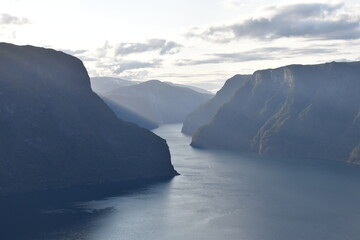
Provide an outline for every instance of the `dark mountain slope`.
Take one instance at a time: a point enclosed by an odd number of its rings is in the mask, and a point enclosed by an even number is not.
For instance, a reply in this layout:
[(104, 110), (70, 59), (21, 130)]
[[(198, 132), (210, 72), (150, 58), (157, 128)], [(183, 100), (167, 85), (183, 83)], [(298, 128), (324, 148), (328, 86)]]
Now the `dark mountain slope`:
[(304, 157), (348, 161), (355, 163), (359, 161), (360, 126), (359, 122), (360, 102), (360, 62), (346, 63), (331, 63), (305, 66), (301, 65), (294, 65), (273, 69), (264, 70), (255, 72), (251, 80), (238, 90), (232, 99), (220, 109), (210, 124), (202, 128), (193, 138), (192, 146), (230, 149), (240, 151), (250, 151), (265, 154), (300, 158)]
[(66, 54), (52, 50), (28, 46), (17, 46), (0, 42), (0, 194), (9, 194), (36, 190), (119, 181), (127, 179), (172, 176), (176, 173), (171, 165), (169, 151), (165, 141), (154, 134), (129, 123), (118, 120), (115, 115), (96, 94), (92, 92), (87, 72), (80, 60)]
[(238, 89), (241, 87), (250, 79), (251, 75), (236, 75), (231, 78), (227, 80), (223, 87), (219, 90), (213, 98), (206, 102), (201, 105), (187, 116), (185, 119), (182, 130), (183, 134), (192, 135), (202, 126), (206, 125), (215, 115), (221, 106), (222, 106), (231, 99)]

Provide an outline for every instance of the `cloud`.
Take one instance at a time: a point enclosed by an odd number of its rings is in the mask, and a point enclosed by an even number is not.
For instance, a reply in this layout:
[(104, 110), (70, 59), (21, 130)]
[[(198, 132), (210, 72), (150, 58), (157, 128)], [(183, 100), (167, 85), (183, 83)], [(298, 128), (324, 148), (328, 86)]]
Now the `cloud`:
[(121, 74), (121, 77), (126, 79), (129, 80), (144, 80), (149, 77), (150, 72), (145, 70), (137, 70), (131, 71), (131, 70), (129, 71), (124, 72), (126, 73)]
[(125, 61), (121, 62), (118, 66), (114, 71), (115, 74), (119, 74), (124, 72), (125, 71), (135, 69), (153, 68), (157, 68), (161, 66), (162, 60), (156, 59), (148, 62), (134, 61)]
[(110, 45), (108, 41), (106, 41), (103, 46), (97, 49), (96, 50), (96, 55), (97, 57), (101, 57), (101, 58), (106, 56), (109, 50), (110, 50), (114, 47)]
[(161, 49), (160, 53), (161, 55), (170, 54), (174, 54), (178, 53), (183, 46), (177, 43), (172, 41), (169, 41), (164, 44), (164, 45)]
[(264, 40), (274, 39), (286, 37), (298, 37), (314, 39), (356, 39), (360, 38), (360, 17), (359, 13), (345, 13), (343, 4), (319, 3), (299, 3), (301, 4), (277, 5), (269, 6), (263, 10), (263, 17), (252, 17), (236, 23), (217, 26), (211, 26), (204, 30), (197, 28), (192, 29), (185, 35), (188, 37), (195, 37), (216, 42), (229, 42), (233, 40), (245, 38)]
[(207, 64), (227, 63), (246, 62), (254, 61), (267, 60), (278, 59), (279, 57), (284, 58), (297, 56), (308, 55), (336, 53), (338, 51), (333, 49), (327, 48), (310, 48), (296, 49), (292, 49), (285, 47), (270, 47), (266, 48), (260, 48), (254, 49), (247, 51), (235, 53), (218, 53), (208, 54), (209, 57), (202, 59), (197, 60), (189, 59), (183, 59), (176, 62), (175, 65), (180, 66), (198, 65)]
[(243, 3), (239, 0), (222, 0), (221, 3), (228, 7), (243, 7), (247, 5)]
[(58, 49), (58, 50), (68, 54), (71, 55), (79, 55), (83, 54), (87, 52), (87, 50), (79, 50), (63, 49)]
[(182, 59), (176, 62), (174, 65), (179, 66), (200, 65), (207, 64), (230, 63), (237, 62), (245, 62), (263, 60), (270, 60), (275, 58), (275, 56), (272, 56), (264, 55), (257, 53), (253, 53), (246, 52), (242, 53), (221, 53), (211, 54), (210, 57), (203, 59), (196, 60), (188, 59)]
[(178, 53), (182, 47), (182, 45), (172, 41), (168, 41), (163, 39), (151, 39), (144, 43), (120, 43), (115, 52), (117, 56), (118, 55), (123, 55), (121, 56), (137, 53), (142, 53), (152, 51), (158, 51), (161, 55)]
[(0, 16), (0, 25), (21, 25), (28, 24), (31, 22), (26, 18), (22, 18), (11, 15), (6, 13), (2, 13)]
[(83, 56), (76, 56), (79, 58), (84, 62), (92, 62), (99, 61), (99, 59), (93, 57)]

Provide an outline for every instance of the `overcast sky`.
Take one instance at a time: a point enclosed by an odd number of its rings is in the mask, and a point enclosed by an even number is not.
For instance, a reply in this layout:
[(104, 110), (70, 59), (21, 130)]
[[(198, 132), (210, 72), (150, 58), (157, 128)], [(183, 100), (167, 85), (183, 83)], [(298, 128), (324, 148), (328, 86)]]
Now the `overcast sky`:
[(23, 45), (27, 44), (52, 48), (63, 51), (81, 58), (88, 70), (90, 76), (113, 76), (142, 81), (152, 79), (202, 86), (210, 90), (218, 88), (228, 78), (237, 73), (251, 73), (257, 69), (272, 68), (290, 64), (310, 64), (334, 61), (353, 61), (360, 60), (360, 0), (336, 1), (318, 1), (218, 0), (65, 0), (58, 1), (40, 0), (0, 0), (0, 41)]

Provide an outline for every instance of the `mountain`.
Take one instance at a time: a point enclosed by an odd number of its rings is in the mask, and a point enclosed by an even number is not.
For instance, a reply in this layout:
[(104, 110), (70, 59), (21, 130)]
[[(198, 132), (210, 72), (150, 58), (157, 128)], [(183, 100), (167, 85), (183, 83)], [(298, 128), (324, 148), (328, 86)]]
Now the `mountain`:
[(109, 92), (113, 91), (120, 88), (135, 85), (139, 82), (124, 80), (119, 78), (105, 77), (92, 77), (90, 79), (92, 90), (99, 95), (108, 106), (112, 109), (119, 119), (134, 123), (141, 127), (148, 129), (154, 129), (158, 127), (158, 124), (150, 120), (149, 120), (135, 112), (123, 106), (118, 104), (110, 99), (104, 96)]
[(129, 110), (158, 125), (170, 123), (179, 123), (184, 121), (186, 114), (188, 114), (201, 104), (210, 99), (213, 95), (200, 93), (185, 87), (176, 86), (156, 80), (152, 80), (131, 86), (119, 88), (103, 96), (106, 101), (111, 101)]
[(360, 164), (360, 62), (338, 63), (334, 62), (319, 65), (292, 65), (279, 68), (257, 71), (245, 85), (239, 89), (231, 100), (219, 109), (209, 125), (204, 126), (193, 136), (192, 145), (198, 147), (227, 149), (279, 156), (302, 158), (314, 158), (346, 161)]
[(201, 105), (188, 115), (185, 119), (182, 130), (183, 134), (192, 135), (202, 126), (207, 124), (215, 115), (221, 106), (223, 105), (231, 99), (237, 90), (241, 87), (250, 79), (251, 75), (236, 75), (231, 78), (227, 80), (223, 87), (219, 90), (213, 98), (206, 102)]
[(171, 85), (181, 87), (189, 88), (197, 92), (206, 94), (213, 95), (213, 93), (202, 88), (197, 87), (195, 86), (180, 84), (178, 84), (170, 82), (163, 82), (168, 84)]
[(134, 123), (139, 126), (148, 129), (154, 129), (159, 127), (159, 125), (155, 122), (125, 107), (110, 99), (105, 96), (101, 96), (103, 100), (116, 115), (119, 119), (129, 122)]
[(79, 59), (58, 51), (30, 46), (18, 46), (0, 42), (0, 195), (47, 189), (63, 188), (80, 185), (87, 185), (133, 179), (174, 176), (176, 173), (171, 163), (167, 142), (149, 131), (118, 119), (115, 115), (97, 95), (91, 90), (89, 77), (83, 64)]
[(138, 82), (125, 80), (120, 78), (106, 77), (91, 77), (90, 80), (91, 86), (94, 92), (98, 93), (99, 95), (103, 95), (118, 88), (138, 84)]

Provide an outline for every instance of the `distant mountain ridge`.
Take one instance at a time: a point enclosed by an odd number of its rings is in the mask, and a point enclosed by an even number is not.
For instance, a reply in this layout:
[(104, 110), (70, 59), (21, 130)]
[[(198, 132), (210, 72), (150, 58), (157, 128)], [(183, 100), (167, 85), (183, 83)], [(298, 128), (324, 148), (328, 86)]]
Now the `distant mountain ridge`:
[(346, 161), (360, 164), (360, 62), (349, 62), (341, 63), (333, 62), (319, 65), (293, 65), (272, 69), (256, 71), (248, 82), (238, 90), (230, 101), (222, 106), (209, 124), (201, 127), (193, 137), (192, 146), (198, 147), (227, 149), (279, 156), (302, 158), (314, 158)]
[(91, 77), (90, 79), (91, 85), (92, 90), (100, 95), (103, 95), (118, 88), (128, 86), (135, 85), (139, 82), (126, 80), (120, 78), (108, 77)]
[(120, 104), (105, 96), (101, 96), (104, 101), (109, 107), (116, 115), (119, 119), (129, 122), (133, 123), (141, 127), (148, 129), (154, 129), (159, 127), (159, 124), (147, 118), (132, 110), (131, 110), (124, 106)]
[(119, 120), (100, 98), (91, 90), (89, 77), (83, 63), (78, 59), (58, 51), (30, 46), (18, 46), (0, 42), (0, 195), (92, 184), (121, 181), (123, 180), (174, 176), (176, 172), (171, 164), (169, 150), (165, 140), (146, 130), (129, 123)]
[(188, 88), (193, 90), (197, 92), (211, 95), (215, 95), (213, 93), (207, 90), (197, 87), (191, 85), (181, 84), (174, 83), (170, 82), (165, 82), (163, 83), (167, 83), (167, 84), (175, 86)]
[[(183, 122), (187, 114), (192, 111), (201, 104), (210, 99), (213, 95), (210, 94), (200, 93), (189, 88), (166, 83), (158, 80), (151, 80), (149, 81), (140, 83), (135, 85), (118, 88), (101, 96), (104, 100), (113, 110), (119, 118), (135, 123), (143, 127), (150, 129), (162, 124), (175, 123), (179, 123)], [(134, 118), (129, 117), (124, 114), (123, 109), (133, 114), (130, 116), (138, 116)]]

